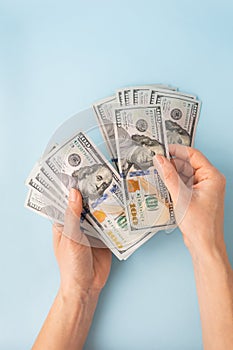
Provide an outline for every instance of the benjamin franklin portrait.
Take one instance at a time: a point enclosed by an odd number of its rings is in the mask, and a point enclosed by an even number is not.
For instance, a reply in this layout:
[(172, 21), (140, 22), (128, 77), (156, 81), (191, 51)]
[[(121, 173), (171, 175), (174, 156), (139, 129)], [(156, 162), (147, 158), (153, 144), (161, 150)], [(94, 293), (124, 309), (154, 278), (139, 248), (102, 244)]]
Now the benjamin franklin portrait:
[(190, 146), (191, 144), (191, 140), (190, 136), (186, 130), (181, 127), (178, 123), (170, 120), (166, 120), (165, 123), (167, 135), (168, 144), (181, 144), (186, 146)]
[[(128, 171), (132, 166), (136, 169), (146, 170), (153, 165), (153, 159), (154, 155), (159, 154), (164, 155), (164, 146), (156, 140), (144, 135), (137, 134), (130, 136), (124, 128), (119, 128), (118, 133), (121, 157), (121, 161), (124, 171)], [(105, 119), (105, 126), (109, 140), (110, 141), (115, 154), (117, 154), (115, 137), (114, 124), (110, 120), (106, 121)]]
[(85, 166), (73, 172), (72, 176), (65, 174), (60, 173), (59, 176), (60, 179), (68, 190), (72, 188), (79, 189), (85, 202), (89, 200), (95, 200), (101, 197), (106, 189), (109, 187), (112, 181), (112, 174), (108, 167), (104, 165), (100, 164), (96, 164), (89, 166)]
[(120, 148), (122, 159), (122, 163), (125, 169), (129, 170), (132, 166), (136, 169), (146, 170), (153, 165), (153, 158), (156, 154), (160, 154), (164, 155), (164, 149), (163, 145), (158, 142), (158, 141), (147, 136), (135, 134), (128, 139), (120, 139)]

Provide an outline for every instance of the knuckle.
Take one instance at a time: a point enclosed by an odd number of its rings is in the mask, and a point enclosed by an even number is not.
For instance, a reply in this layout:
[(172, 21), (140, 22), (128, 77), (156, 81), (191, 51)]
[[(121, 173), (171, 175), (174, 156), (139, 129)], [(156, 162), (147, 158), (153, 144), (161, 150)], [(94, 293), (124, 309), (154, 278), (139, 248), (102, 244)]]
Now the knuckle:
[(213, 170), (213, 178), (215, 179), (217, 186), (218, 184), (219, 189), (224, 190), (226, 186), (226, 179), (225, 175), (220, 172), (215, 168)]
[(196, 155), (199, 156), (203, 155), (202, 154), (200, 150), (196, 148), (194, 150)]

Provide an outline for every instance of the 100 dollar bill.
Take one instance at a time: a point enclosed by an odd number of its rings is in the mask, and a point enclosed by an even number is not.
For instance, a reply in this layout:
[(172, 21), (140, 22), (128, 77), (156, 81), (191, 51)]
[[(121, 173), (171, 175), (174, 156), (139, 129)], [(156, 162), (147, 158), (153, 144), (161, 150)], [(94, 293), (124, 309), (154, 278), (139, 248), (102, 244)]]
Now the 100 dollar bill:
[(34, 189), (30, 189), (26, 198), (25, 203), (25, 207), (33, 211), (42, 216), (50, 219), (60, 224), (64, 224), (64, 211), (52, 201), (48, 198), (38, 191)]
[[(26, 198), (25, 203), (25, 207), (45, 218), (49, 219), (56, 223), (64, 225), (65, 217), (65, 210), (57, 205), (45, 195), (38, 191), (34, 189), (30, 189)], [(98, 233), (88, 221), (84, 216), (81, 216), (80, 221), (80, 227), (82, 231), (90, 236), (95, 237), (99, 237)]]
[(44, 161), (46, 166), (49, 167), (59, 182), (62, 189), (68, 194), (70, 188), (77, 188), (82, 192), (84, 213), (89, 220), (100, 233), (109, 248), (119, 252), (118, 257), (124, 255), (128, 249), (133, 247), (138, 242), (143, 240), (148, 233), (134, 236), (130, 235), (128, 231), (127, 220), (123, 201), (121, 184), (119, 175), (100, 153), (87, 137), (81, 131), (52, 153)]
[(191, 97), (173, 94), (166, 94), (157, 92), (154, 97), (153, 103), (161, 106), (162, 116), (165, 122), (165, 125), (168, 143), (171, 144), (181, 144), (187, 146), (193, 146), (194, 142), (194, 139), (197, 123), (199, 117), (201, 104), (200, 102)]
[(98, 103), (93, 104), (93, 108), (97, 118), (103, 138), (106, 144), (108, 150), (112, 158), (112, 161), (115, 162), (117, 161), (117, 155), (115, 142), (114, 135), (114, 126), (113, 124), (115, 120), (114, 111), (114, 109), (117, 105), (117, 100), (115, 96), (112, 96), (107, 98), (97, 102)]
[(134, 107), (127, 107), (117, 108), (115, 111), (116, 124), (115, 122), (115, 134), (118, 156), (118, 162), (123, 185), (123, 190), (126, 207), (126, 211), (129, 224), (129, 230), (133, 233), (148, 230), (167, 228), (176, 224), (175, 220), (173, 207), (169, 192), (165, 186), (153, 165), (153, 155), (160, 154), (169, 157), (167, 146), (166, 133), (164, 122), (161, 115), (161, 110), (160, 106), (136, 106)]
[(46, 197), (55, 203), (59, 206), (65, 210), (67, 206), (67, 202), (66, 198), (57, 192), (52, 183), (47, 176), (46, 176), (40, 171), (40, 167), (38, 163), (34, 166), (34, 167), (26, 180), (25, 184), (30, 187), (34, 188), (35, 190), (40, 192)]
[(150, 99), (151, 89), (158, 89), (162, 91), (172, 92), (178, 90), (175, 88), (167, 85), (159, 84), (150, 84), (152, 85), (135, 86), (117, 90), (116, 95), (119, 104), (122, 106), (136, 105), (147, 104), (147, 106), (150, 102)]

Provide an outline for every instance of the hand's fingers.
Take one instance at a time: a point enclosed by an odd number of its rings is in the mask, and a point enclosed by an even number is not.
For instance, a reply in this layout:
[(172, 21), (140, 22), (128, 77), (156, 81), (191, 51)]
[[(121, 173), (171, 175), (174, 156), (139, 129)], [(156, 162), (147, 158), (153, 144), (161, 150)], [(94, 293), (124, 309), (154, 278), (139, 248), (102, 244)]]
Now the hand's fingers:
[(175, 157), (185, 161), (191, 164), (192, 168), (195, 170), (197, 170), (203, 167), (210, 167), (212, 168), (213, 166), (209, 161), (201, 152), (196, 149), (189, 147), (177, 144), (170, 144), (169, 147), (169, 151), (171, 155)]
[(187, 188), (191, 189), (193, 186), (193, 185), (197, 184), (195, 182), (195, 177), (193, 176), (189, 178), (187, 178), (187, 181), (185, 183), (187, 187)]
[(157, 155), (153, 158), (154, 164), (160, 176), (164, 182), (170, 193), (172, 198), (173, 202), (176, 202), (179, 195), (179, 190), (180, 192), (179, 185), (180, 181), (181, 181), (177, 172), (175, 168), (170, 161), (166, 158), (162, 156), (158, 155)]
[(154, 158), (154, 164), (159, 174), (166, 186), (171, 195), (175, 210), (175, 215), (178, 226), (181, 223), (189, 205), (191, 199), (192, 191), (191, 189), (186, 187), (186, 186), (179, 176), (175, 168), (170, 161), (166, 158), (160, 155), (156, 155)]
[(189, 184), (189, 179), (191, 178), (187, 177), (181, 173), (179, 173), (179, 176), (185, 185), (187, 185), (188, 182)]
[(78, 243), (86, 245), (89, 245), (88, 241), (86, 237), (80, 228), (80, 218), (82, 210), (82, 199), (81, 195), (79, 191), (73, 188), (70, 190), (68, 206), (65, 215), (64, 229), (63, 231), (64, 235)]
[(172, 158), (170, 161), (175, 168), (179, 176), (185, 185), (189, 188), (190, 188), (193, 186), (194, 182), (194, 171), (189, 162), (183, 160), (178, 158)]
[(181, 159), (189, 163), (191, 163), (190, 164), (194, 171), (194, 183), (196, 184), (200, 182), (205, 179), (209, 179), (213, 177), (213, 173), (217, 170), (214, 167), (204, 155), (199, 151), (190, 147), (182, 146), (183, 145), (172, 144), (174, 145), (169, 145), (169, 150), (171, 155), (175, 156), (176, 158)]
[(175, 158), (171, 160), (180, 176), (182, 175), (188, 178), (189, 178), (194, 175), (194, 171), (191, 165), (188, 161), (184, 161), (184, 160), (177, 158)]

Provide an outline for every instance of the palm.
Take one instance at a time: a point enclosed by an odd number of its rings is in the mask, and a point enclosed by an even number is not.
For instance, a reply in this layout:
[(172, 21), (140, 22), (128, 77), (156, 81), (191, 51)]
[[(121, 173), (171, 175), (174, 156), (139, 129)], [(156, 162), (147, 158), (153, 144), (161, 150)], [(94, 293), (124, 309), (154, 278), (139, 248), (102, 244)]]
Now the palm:
[(105, 284), (107, 280), (110, 270), (111, 265), (112, 255), (109, 249), (103, 248), (91, 248), (92, 250), (93, 260), (94, 278), (93, 283), (93, 287), (97, 289), (101, 289)]

